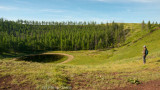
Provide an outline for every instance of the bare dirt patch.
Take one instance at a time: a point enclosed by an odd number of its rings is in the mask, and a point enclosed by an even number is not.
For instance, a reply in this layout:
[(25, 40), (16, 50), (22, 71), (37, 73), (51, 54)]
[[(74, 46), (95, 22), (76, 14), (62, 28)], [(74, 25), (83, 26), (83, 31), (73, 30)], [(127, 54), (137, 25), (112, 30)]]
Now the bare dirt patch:
[(129, 85), (126, 87), (113, 89), (116, 90), (160, 90), (160, 80), (153, 80), (155, 81), (151, 81), (137, 85)]
[(27, 84), (15, 85), (17, 84), (12, 84), (13, 76), (8, 75), (6, 76), (2, 76), (0, 75), (1, 76), (0, 79), (0, 90), (31, 90), (35, 89), (35, 87), (31, 85)]
[(76, 74), (71, 77), (70, 79), (71, 79), (70, 83), (71, 85), (73, 90), (81, 89), (86, 90), (97, 90), (95, 89), (104, 90), (160, 90), (160, 80), (156, 80), (147, 82), (146, 83), (142, 82), (141, 83), (137, 85), (138, 84), (132, 84), (129, 82), (128, 82), (126, 77), (128, 77), (128, 74), (131, 72), (119, 72), (107, 73), (99, 71), (95, 72), (89, 72), (80, 74)]

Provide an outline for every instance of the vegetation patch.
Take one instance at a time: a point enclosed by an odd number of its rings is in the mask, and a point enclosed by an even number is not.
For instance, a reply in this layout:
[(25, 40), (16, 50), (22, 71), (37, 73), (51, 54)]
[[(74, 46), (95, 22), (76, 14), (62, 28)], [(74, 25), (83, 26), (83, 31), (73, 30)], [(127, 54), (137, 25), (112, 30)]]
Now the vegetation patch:
[(133, 84), (137, 84), (137, 85), (141, 83), (139, 80), (134, 78), (135, 79), (128, 79), (128, 83), (129, 82)]

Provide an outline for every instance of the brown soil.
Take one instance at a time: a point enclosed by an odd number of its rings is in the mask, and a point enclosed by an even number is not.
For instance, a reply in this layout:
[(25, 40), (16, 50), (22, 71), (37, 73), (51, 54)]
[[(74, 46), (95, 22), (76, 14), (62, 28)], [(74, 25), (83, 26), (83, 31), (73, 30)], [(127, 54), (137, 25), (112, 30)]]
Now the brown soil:
[(35, 89), (35, 87), (28, 84), (23, 84), (19, 85), (15, 84), (12, 84), (13, 77), (9, 75), (8, 76), (4, 76), (2, 77), (1, 75), (0, 80), (0, 90), (31, 90)]
[[(36, 88), (33, 86), (27, 85), (29, 84), (24, 85), (20, 85), (12, 84), (11, 82), (13, 79), (13, 77), (8, 75), (8, 76), (1, 77), (0, 80), (0, 90), (32, 90)], [(160, 90), (160, 80), (153, 80), (155, 81), (151, 81), (137, 85), (130, 85), (126, 87), (118, 87), (112, 90)], [(82, 80), (83, 81), (78, 80), (81, 82), (84, 82), (82, 83), (76, 83), (79, 84), (81, 86), (81, 89), (86, 87), (86, 84), (88, 83), (83, 83), (86, 81), (81, 78)], [(73, 90), (80, 89), (80, 88), (74, 88), (73, 84), (74, 85), (72, 81), (72, 84)], [(104, 84), (104, 86), (105, 87), (101, 88), (101, 90), (108, 90), (104, 88), (106, 88)], [(88, 87), (85, 89), (92, 89), (92, 87)], [(100, 87), (99, 89), (100, 90)]]
[[(120, 75), (119, 77), (115, 77), (120, 73), (109, 73), (111, 74), (107, 73), (100, 72), (96, 72), (94, 73), (86, 73), (75, 75), (72, 76), (70, 83), (71, 85), (73, 90), (79, 90), (77, 89), (88, 90), (98, 90), (96, 89), (101, 90), (160, 90), (160, 80), (148, 81), (150, 82), (143, 83), (142, 81), (142, 83), (138, 85), (134, 84), (131, 84), (127, 82), (122, 82), (125, 81), (121, 78), (126, 76)], [(118, 81), (119, 81), (119, 85), (121, 83), (127, 83), (127, 86), (123, 87), (120, 87), (121, 85), (116, 86), (111, 84), (110, 81), (115, 81), (113, 80)], [(113, 77), (109, 79), (105, 79), (105, 78), (105, 76), (116, 76), (114, 77)], [(101, 77), (103, 77), (104, 77), (104, 79), (102, 78)], [(101, 76), (100, 78), (99, 76), (100, 76)]]
[(116, 90), (160, 90), (160, 80), (153, 80), (155, 81), (151, 81), (137, 85), (130, 85), (126, 87), (113, 89)]

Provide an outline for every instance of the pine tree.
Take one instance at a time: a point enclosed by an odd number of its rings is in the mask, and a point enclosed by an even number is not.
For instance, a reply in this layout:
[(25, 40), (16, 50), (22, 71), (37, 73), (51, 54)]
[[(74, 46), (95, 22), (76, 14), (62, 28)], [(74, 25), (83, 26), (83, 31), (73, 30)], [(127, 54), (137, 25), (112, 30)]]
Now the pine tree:
[[(3, 43), (0, 43), (0, 47), (6, 50), (3, 50), (4, 51), (12, 51), (10, 50), (22, 52), (25, 51), (50, 50), (80, 50), (85, 49), (89, 50), (92, 49), (107, 48), (115, 46), (118, 46), (115, 44), (122, 43), (123, 43), (124, 33), (123, 29), (123, 25), (113, 22), (111, 25), (110, 23), (104, 24), (96, 24), (96, 22), (87, 22), (89, 23), (83, 22), (49, 22), (41, 21), (43, 22), (33, 21), (19, 20), (15, 22), (16, 21), (11, 21), (0, 19), (0, 39)], [(1, 53), (2, 51), (2, 49), (1, 49)]]
[(143, 19), (141, 26), (142, 30), (146, 29), (145, 28), (145, 23)]
[(148, 30), (151, 31), (151, 22), (149, 20), (147, 26), (148, 26)]
[(98, 43), (98, 49), (102, 49), (103, 47), (102, 39), (100, 39)]

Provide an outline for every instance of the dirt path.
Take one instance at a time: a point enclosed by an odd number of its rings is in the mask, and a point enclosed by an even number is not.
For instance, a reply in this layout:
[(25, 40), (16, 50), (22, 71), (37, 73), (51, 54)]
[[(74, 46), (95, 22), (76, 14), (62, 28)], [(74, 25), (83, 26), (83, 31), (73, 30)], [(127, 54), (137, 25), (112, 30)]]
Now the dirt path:
[(63, 64), (68, 62), (72, 60), (74, 57), (74, 56), (68, 54), (62, 53), (42, 53), (45, 54), (52, 54), (56, 55), (54, 54), (59, 55), (63, 55), (68, 57), (68, 59), (63, 62), (62, 62), (58, 64)]

